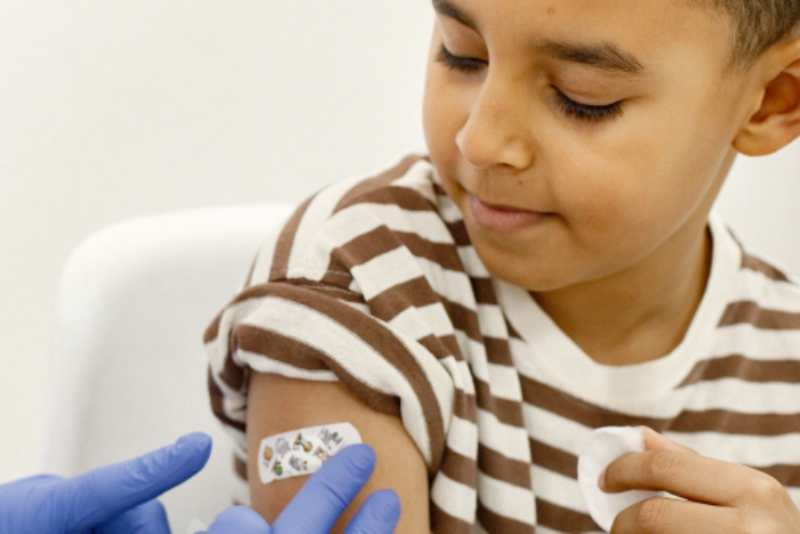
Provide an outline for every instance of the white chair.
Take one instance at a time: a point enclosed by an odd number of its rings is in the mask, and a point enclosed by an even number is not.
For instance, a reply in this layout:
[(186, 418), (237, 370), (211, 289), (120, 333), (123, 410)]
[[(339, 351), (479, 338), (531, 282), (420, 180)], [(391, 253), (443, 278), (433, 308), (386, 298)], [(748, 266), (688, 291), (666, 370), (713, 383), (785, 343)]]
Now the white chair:
[(46, 440), (43, 462), (45, 471), (68, 475), (131, 457), (171, 442), (183, 433), (200, 430), (211, 434), (215, 444), (208, 466), (190, 481), (162, 497), (174, 532), (182, 534), (193, 517), (209, 523), (216, 514), (231, 504), (231, 488), (247, 489), (232, 476), (230, 440), (211, 413), (206, 390), (206, 359), (202, 341), (203, 330), (222, 307), (242, 288), (255, 253), (271, 229), (287, 218), (294, 206), (286, 204), (261, 204), (206, 208), (144, 217), (119, 223), (88, 236), (69, 256), (62, 275), (57, 307), (57, 325), (51, 352)]

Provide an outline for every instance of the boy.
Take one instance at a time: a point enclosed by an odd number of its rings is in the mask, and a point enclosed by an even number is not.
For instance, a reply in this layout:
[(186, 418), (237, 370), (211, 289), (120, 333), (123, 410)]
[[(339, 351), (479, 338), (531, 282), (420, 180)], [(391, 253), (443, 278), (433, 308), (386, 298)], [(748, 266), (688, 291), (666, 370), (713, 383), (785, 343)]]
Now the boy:
[[(423, 116), (429, 155), (411, 155), (378, 176), (331, 184), (305, 200), (258, 252), (242, 292), (220, 312), (203, 335), (210, 357), (209, 386), (214, 411), (237, 438), (241, 472), (249, 480), (252, 506), (271, 521), (302, 485), (304, 476), (262, 484), (257, 474), (259, 442), (267, 436), (314, 425), (349, 421), (377, 451), (377, 469), (361, 498), (377, 487), (392, 487), (400, 496), (403, 512), (397, 532), (510, 533), (597, 531), (576, 484), (576, 453), (594, 427), (639, 424), (662, 432), (699, 454), (632, 456), (652, 459), (640, 471), (667, 465), (669, 475), (649, 482), (680, 497), (621, 512), (613, 531), (714, 532), (763, 528), (753, 517), (790, 531), (800, 500), (800, 388), (800, 288), (797, 280), (766, 261), (750, 255), (711, 208), (738, 153), (754, 156), (775, 152), (800, 136), (800, 3), (796, 0), (621, 0), (617, 2), (513, 0), (433, 0), (436, 16), (429, 57)], [(608, 467), (609, 485), (617, 491), (626, 489), (622, 464)], [(736, 505), (725, 500), (721, 483), (735, 482), (738, 489)], [(767, 511), (764, 494), (783, 507)]]

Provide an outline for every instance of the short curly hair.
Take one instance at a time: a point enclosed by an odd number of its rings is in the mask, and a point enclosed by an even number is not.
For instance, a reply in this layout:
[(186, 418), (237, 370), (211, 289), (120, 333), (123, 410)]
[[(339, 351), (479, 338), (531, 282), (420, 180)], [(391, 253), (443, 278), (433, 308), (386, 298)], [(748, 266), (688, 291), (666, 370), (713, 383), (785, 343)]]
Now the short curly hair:
[(694, 5), (706, 8), (727, 16), (732, 23), (733, 31), (730, 58), (727, 67), (728, 71), (744, 71), (752, 67), (765, 51), (775, 44), (792, 37), (800, 37), (800, 0), (681, 0)]

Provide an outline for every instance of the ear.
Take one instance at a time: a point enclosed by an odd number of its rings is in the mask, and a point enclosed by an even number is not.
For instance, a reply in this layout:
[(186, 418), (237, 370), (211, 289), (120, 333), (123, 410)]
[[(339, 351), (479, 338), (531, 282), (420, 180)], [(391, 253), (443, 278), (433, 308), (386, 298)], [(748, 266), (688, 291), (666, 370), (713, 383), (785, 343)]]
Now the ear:
[(778, 57), (777, 75), (772, 75), (765, 88), (760, 106), (749, 118), (734, 140), (733, 145), (736, 150), (745, 155), (756, 156), (770, 154), (784, 147), (800, 136), (800, 39), (795, 39), (775, 51), (773, 57)]

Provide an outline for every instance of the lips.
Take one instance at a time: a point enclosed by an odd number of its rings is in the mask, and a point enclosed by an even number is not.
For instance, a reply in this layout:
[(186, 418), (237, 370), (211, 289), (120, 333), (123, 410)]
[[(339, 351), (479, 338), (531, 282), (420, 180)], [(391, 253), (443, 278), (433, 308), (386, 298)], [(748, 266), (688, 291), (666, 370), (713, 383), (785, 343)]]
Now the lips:
[(486, 204), (473, 195), (469, 195), (469, 206), (472, 216), (477, 223), (483, 227), (490, 230), (500, 232), (510, 232), (519, 230), (533, 226), (538, 226), (538, 224), (550, 219), (552, 215), (528, 210), (520, 210), (516, 209), (508, 210), (498, 209)]
[(474, 195), (473, 196), (479, 200), (484, 204), (494, 209), (499, 211), (512, 212), (516, 212), (539, 213), (544, 214), (548, 212), (546, 212), (533, 210), (525, 208), (521, 208), (499, 203), (490, 202)]
[(510, 206), (486, 201), (482, 199), (478, 199), (482, 202), (492, 208), (500, 211), (517, 212), (529, 212), (534, 210), (529, 210)]
[[(464, 182), (459, 183), (464, 193), (478, 200), (486, 206), (499, 211), (515, 213), (531, 213), (544, 215), (553, 213), (548, 211), (535, 209), (530, 207), (523, 207), (515, 206), (513, 201), (511, 202), (505, 202), (501, 200), (495, 201), (491, 199), (485, 199), (471, 190), (471, 188), (465, 186)], [(518, 198), (514, 200), (520, 200)]]

